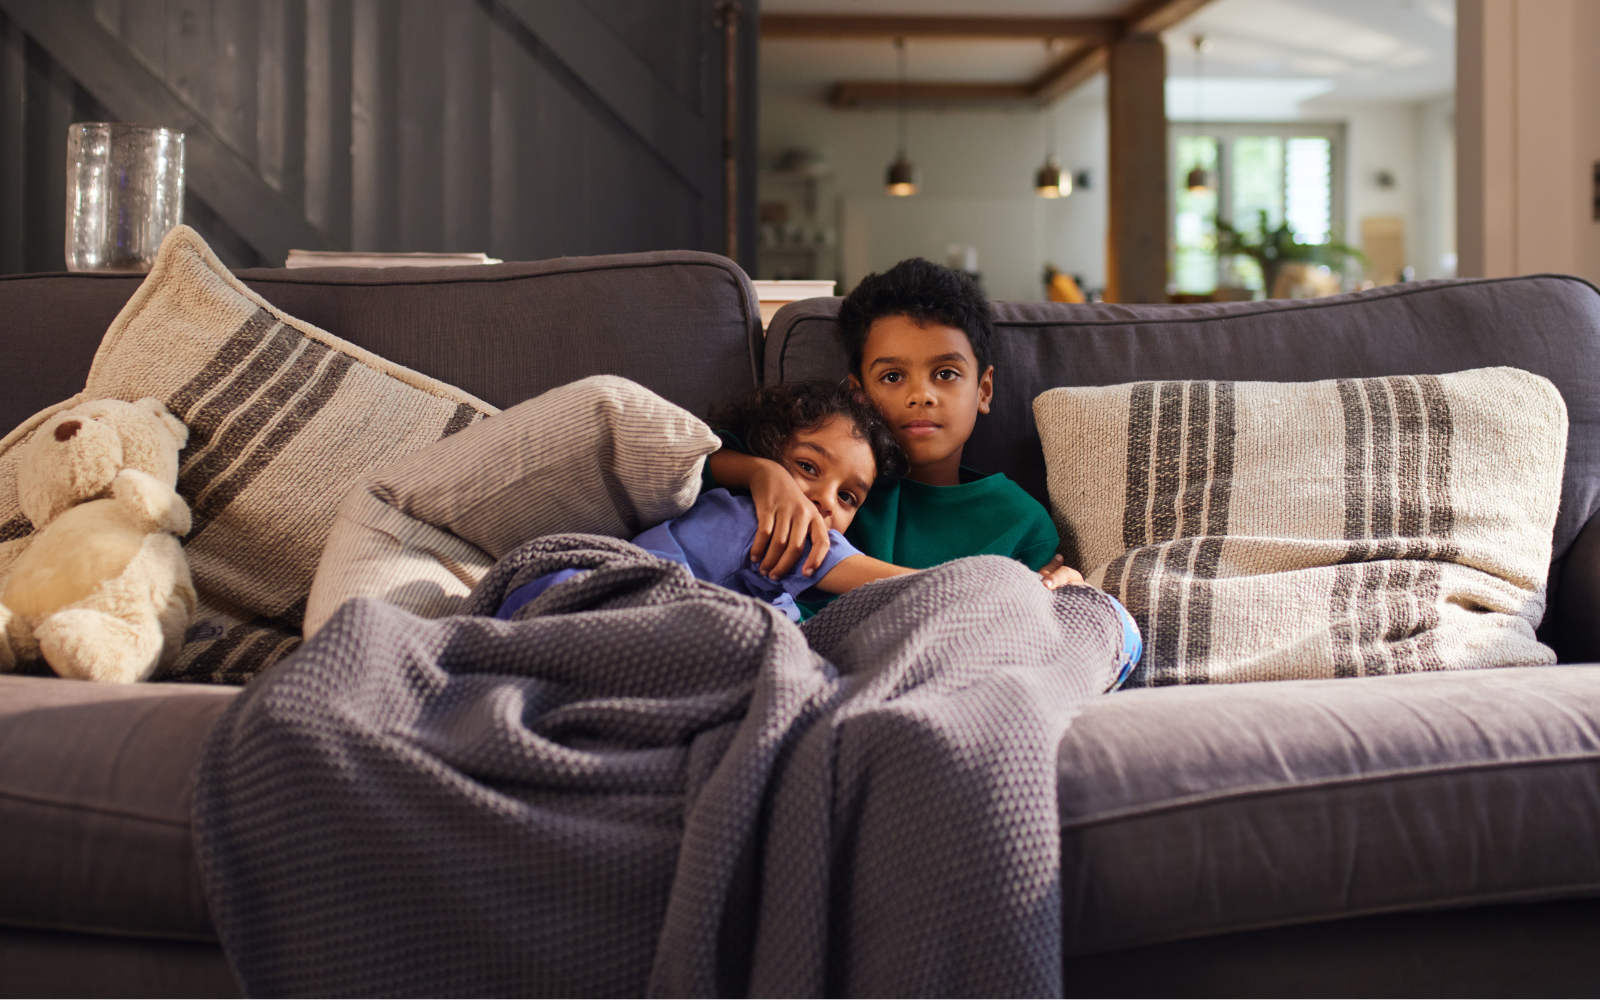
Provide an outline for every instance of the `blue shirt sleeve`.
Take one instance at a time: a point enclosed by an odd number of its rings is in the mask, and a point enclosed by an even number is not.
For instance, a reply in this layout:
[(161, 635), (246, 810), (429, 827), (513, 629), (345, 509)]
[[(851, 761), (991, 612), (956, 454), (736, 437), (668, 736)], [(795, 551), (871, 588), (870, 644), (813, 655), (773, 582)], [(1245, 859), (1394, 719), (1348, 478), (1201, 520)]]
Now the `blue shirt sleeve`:
[(837, 531), (829, 531), (830, 547), (818, 571), (807, 576), (800, 572), (810, 548), (809, 541), (799, 563), (784, 577), (775, 581), (761, 575), (757, 565), (750, 560), (749, 550), (757, 525), (753, 502), (747, 497), (732, 495), (722, 488), (704, 493), (690, 510), (635, 537), (634, 543), (658, 556), (684, 564), (695, 577), (762, 600), (776, 602), (809, 589), (846, 558), (860, 551)]
[(509, 594), (494, 617), (500, 620), (511, 620), (516, 612), (556, 584), (587, 572), (587, 570), (569, 568), (542, 576), (519, 587)]

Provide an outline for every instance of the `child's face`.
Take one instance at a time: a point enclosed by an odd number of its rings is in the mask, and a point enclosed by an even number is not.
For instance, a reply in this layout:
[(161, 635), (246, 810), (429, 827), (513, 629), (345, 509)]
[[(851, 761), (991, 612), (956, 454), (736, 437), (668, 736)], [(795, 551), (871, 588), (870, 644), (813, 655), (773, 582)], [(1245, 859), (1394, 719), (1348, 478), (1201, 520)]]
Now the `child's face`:
[(856, 437), (853, 421), (835, 416), (811, 429), (794, 432), (784, 447), (783, 463), (807, 497), (815, 504), (829, 528), (843, 532), (851, 522), (870, 489), (876, 474), (876, 465), (869, 443)]
[(871, 325), (865, 343), (859, 380), (908, 457), (912, 478), (937, 485), (956, 484), (962, 450), (973, 430), (978, 413), (988, 413), (992, 396), (992, 365), (980, 372), (964, 330), (940, 325), (920, 326), (905, 315), (879, 318)]

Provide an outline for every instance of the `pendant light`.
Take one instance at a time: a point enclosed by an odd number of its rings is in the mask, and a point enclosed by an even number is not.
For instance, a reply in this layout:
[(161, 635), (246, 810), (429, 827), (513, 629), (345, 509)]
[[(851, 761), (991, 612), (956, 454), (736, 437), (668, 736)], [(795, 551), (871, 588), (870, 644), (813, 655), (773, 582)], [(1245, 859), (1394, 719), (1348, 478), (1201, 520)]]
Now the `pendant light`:
[(1072, 191), (1072, 181), (1070, 175), (1063, 173), (1060, 163), (1056, 156), (1055, 131), (1055, 120), (1053, 110), (1047, 106), (1044, 111), (1047, 141), (1047, 157), (1045, 163), (1036, 173), (1035, 186), (1038, 196), (1053, 199), (1069, 196)]
[(898, 104), (897, 113), (898, 135), (898, 150), (896, 160), (889, 166), (886, 177), (886, 192), (894, 196), (909, 196), (917, 193), (914, 167), (906, 155), (906, 112), (907, 82), (904, 37), (895, 39), (898, 68)]
[[(1204, 35), (1196, 34), (1193, 39), (1197, 69), (1197, 77), (1195, 89), (1195, 139), (1199, 139), (1203, 124), (1204, 54), (1207, 45)], [(1202, 194), (1210, 188), (1210, 176), (1199, 161), (1198, 141), (1194, 145), (1196, 162), (1186, 177), (1186, 186), (1191, 194)]]

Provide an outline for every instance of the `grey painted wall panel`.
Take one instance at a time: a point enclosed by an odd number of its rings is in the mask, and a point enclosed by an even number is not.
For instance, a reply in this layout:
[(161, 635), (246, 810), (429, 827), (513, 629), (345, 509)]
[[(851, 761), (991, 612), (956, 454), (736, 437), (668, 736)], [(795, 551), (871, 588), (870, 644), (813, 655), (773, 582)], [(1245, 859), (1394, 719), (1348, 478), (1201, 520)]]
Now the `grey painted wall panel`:
[[(712, 0), (61, 0), (86, 11), (216, 135), (334, 247), (367, 250), (483, 250), (506, 260), (672, 248), (722, 250), (722, 34), (713, 23)], [(65, 124), (105, 112), (40, 49), (0, 20), (0, 272), (61, 267)], [(748, 0), (741, 36), (741, 160), (754, 181), (755, 3)], [(204, 202), (192, 201), (191, 218), (230, 264), (270, 263)], [(746, 216), (754, 216), (752, 183), (742, 193)]]
[(145, 65), (159, 75), (164, 75), (166, 66), (167, 0), (95, 0), (94, 8), (98, 21), (110, 32), (120, 38)]
[(490, 146), (488, 158), (493, 204), (490, 220), (490, 245), (497, 248), (520, 245), (524, 234), (538, 231), (532, 220), (523, 218), (523, 211), (531, 212), (530, 197), (516, 182), (522, 171), (520, 152), (521, 130), (533, 119), (534, 111), (520, 96), (535, 85), (533, 62), (524, 56), (519, 43), (505, 31), (495, 29), (489, 36), (488, 80), (491, 134), (498, 139)]
[(352, 76), (351, 118), (352, 122), (351, 164), (352, 182), (351, 249), (382, 251), (399, 250), (399, 60), (399, 19), (394, 16), (394, 0), (355, 0), (353, 9)]
[(76, 119), (73, 82), (30, 40), (25, 47), (25, 142), (29, 150), (43, 150), (43, 156), (30, 156), (24, 166), (24, 271), (56, 271), (65, 270), (65, 159), (68, 126)]
[(306, 61), (306, 0), (260, 0), (260, 51), (258, 66), (257, 150), (261, 175), (293, 205), (305, 211), (307, 66)]
[(336, 249), (352, 246), (353, 144), (353, 14), (351, 0), (306, 0), (305, 202), (307, 219), (324, 233)]
[(400, 154), (398, 178), (399, 225), (396, 245), (373, 249), (400, 250), (411, 248), (443, 249), (444, 152), (443, 147), (445, 95), (443, 17), (446, 5), (433, 0), (393, 0), (391, 9), (398, 8), (398, 92), (397, 115)]
[(490, 45), (492, 26), (487, 14), (475, 5), (451, 4), (443, 12), (444, 64), (443, 180), (444, 250), (455, 252), (469, 252), (495, 245), (495, 235), (490, 228), (492, 178), (491, 62)]
[(198, 108), (228, 143), (246, 159), (254, 162), (258, 160), (259, 55), (262, 38), (260, 27), (260, 0), (233, 0), (229, 2), (207, 2), (210, 12), (210, 35), (191, 50), (202, 64), (190, 71), (195, 75), (207, 72), (211, 80), (210, 105)]
[(0, 15), (0, 273), (16, 273), (24, 270), (25, 227), (24, 220), (26, 93), (25, 38), (20, 29)]
[[(591, 10), (634, 55), (649, 66), (658, 80), (693, 110), (702, 115), (706, 113), (708, 96), (703, 63), (707, 55), (701, 33), (710, 14), (709, 5), (702, 3), (640, 3), (635, 0), (584, 0), (584, 5)], [(720, 109), (710, 108), (713, 115)]]

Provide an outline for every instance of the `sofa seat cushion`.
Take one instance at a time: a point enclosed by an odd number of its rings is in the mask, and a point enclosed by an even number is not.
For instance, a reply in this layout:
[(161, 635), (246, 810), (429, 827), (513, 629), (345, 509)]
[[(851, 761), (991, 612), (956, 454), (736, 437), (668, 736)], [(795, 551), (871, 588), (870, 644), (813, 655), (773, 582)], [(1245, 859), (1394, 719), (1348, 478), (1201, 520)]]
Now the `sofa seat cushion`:
[(1059, 750), (1059, 793), (1063, 832), (1064, 931), (1068, 954), (1084, 954), (1184, 938), (1385, 912), (1600, 894), (1600, 664), (1138, 690), (1110, 694), (1090, 707), (1070, 729)]
[(195, 685), (104, 685), (53, 678), (0, 676), (0, 925), (202, 941), (215, 941), (194, 852), (190, 823), (192, 773), (202, 740), (239, 688)]

